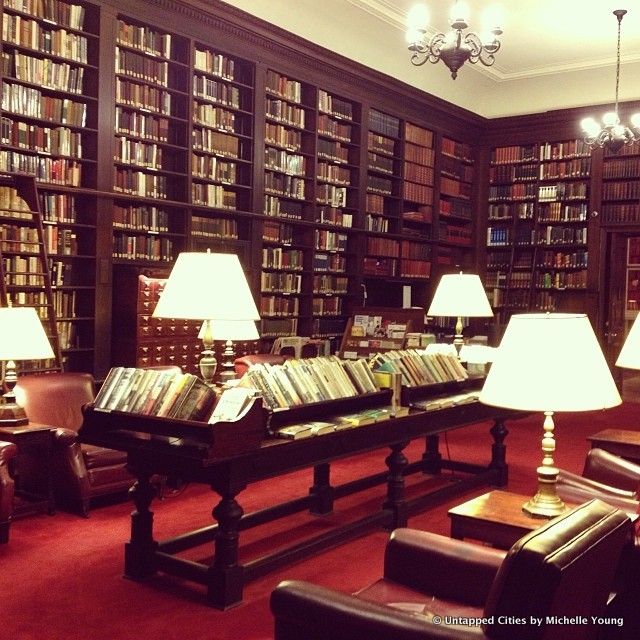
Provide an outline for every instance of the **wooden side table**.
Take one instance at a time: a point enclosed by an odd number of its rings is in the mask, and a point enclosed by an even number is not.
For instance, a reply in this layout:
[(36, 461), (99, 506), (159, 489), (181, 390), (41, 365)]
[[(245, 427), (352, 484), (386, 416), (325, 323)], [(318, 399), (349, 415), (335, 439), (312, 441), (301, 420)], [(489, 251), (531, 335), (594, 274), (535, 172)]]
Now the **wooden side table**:
[(468, 501), (449, 510), (448, 514), (451, 520), (451, 537), (458, 539), (470, 538), (488, 543), (499, 548), (508, 549), (521, 537), (548, 522), (548, 518), (534, 518), (525, 513), (522, 509), (522, 505), (532, 497), (504, 491), (495, 490)]
[(13, 518), (39, 511), (44, 511), (52, 515), (55, 511), (55, 506), (52, 476), (52, 455), (53, 445), (52, 430), (50, 426), (34, 423), (16, 426), (0, 426), (0, 439), (16, 444), (18, 451), (16, 457), (12, 460), (15, 479), (15, 490), (17, 499), (14, 511)]
[(591, 443), (591, 448), (600, 448), (614, 454), (640, 464), (640, 431), (616, 429), (606, 429), (595, 434), (586, 437)]

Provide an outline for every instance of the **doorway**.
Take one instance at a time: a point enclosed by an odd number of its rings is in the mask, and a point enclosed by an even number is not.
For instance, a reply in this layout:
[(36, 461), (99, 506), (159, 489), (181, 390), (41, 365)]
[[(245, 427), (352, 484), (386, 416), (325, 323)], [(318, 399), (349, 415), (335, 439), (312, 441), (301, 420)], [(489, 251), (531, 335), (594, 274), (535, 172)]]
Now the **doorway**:
[(628, 333), (640, 309), (640, 232), (607, 232), (607, 243), (605, 267), (604, 307), (603, 348), (606, 357), (624, 400), (628, 400), (640, 402), (640, 370), (624, 369), (614, 366)]

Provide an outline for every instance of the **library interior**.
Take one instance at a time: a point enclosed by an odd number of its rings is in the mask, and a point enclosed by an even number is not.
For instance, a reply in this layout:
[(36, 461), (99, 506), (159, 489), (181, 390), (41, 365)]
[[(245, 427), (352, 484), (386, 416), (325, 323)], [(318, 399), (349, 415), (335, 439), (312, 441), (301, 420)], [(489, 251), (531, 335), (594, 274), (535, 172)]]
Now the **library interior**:
[(640, 9), (611, 2), (505, 0), (324, 0), (2, 0), (0, 139), (0, 555), (8, 637), (24, 640), (166, 638), (170, 640), (369, 640), (399, 638), (632, 640), (640, 636), (640, 319), (640, 38)]

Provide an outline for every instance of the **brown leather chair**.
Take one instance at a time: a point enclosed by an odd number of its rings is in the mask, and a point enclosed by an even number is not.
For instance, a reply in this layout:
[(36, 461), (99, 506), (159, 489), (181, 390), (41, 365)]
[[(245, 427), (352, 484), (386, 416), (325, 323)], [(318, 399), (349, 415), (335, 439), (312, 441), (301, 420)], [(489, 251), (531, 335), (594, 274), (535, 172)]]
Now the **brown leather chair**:
[(240, 377), (245, 373), (252, 364), (261, 363), (265, 363), (273, 365), (283, 364), (287, 358), (286, 356), (277, 354), (250, 354), (237, 358), (234, 362), (235, 371), (237, 376)]
[(7, 442), (0, 441), (0, 543), (7, 543), (9, 539), (9, 529), (13, 510), (14, 488), (14, 481), (9, 472), (9, 461), (17, 454), (17, 448), (15, 444)]
[(54, 373), (45, 375), (24, 376), (20, 378), (15, 390), (17, 401), (23, 406), (30, 421), (55, 427), (53, 463), (54, 485), (57, 504), (79, 509), (83, 516), (87, 517), (91, 498), (128, 491), (135, 479), (126, 469), (126, 453), (106, 448), (83, 444), (78, 441), (77, 432), (82, 423), (82, 406), (93, 401), (95, 388), (93, 375), (86, 373)]
[[(589, 640), (597, 638), (598, 626), (591, 623), (591, 616), (603, 615), (621, 556), (628, 547), (632, 531), (631, 520), (622, 512), (596, 499), (565, 513), (523, 537), (506, 552), (421, 531), (400, 529), (393, 532), (386, 548), (383, 578), (354, 596), (299, 581), (282, 582), (271, 595), (271, 609), (275, 615), (275, 640), (410, 640), (440, 638), (490, 638), (496, 640)], [(567, 624), (563, 616), (587, 618), (586, 624)], [(546, 616), (554, 616), (558, 624), (549, 623)], [(469, 624), (469, 619), (482, 620), (481, 624)], [(542, 621), (539, 625), (531, 623), (534, 618)]]
[(596, 497), (618, 508), (631, 513), (637, 513), (639, 507), (640, 469), (639, 465), (599, 448), (592, 448), (587, 454), (582, 475), (578, 475), (561, 469), (557, 484), (557, 492), (564, 501), (571, 503), (579, 503)]

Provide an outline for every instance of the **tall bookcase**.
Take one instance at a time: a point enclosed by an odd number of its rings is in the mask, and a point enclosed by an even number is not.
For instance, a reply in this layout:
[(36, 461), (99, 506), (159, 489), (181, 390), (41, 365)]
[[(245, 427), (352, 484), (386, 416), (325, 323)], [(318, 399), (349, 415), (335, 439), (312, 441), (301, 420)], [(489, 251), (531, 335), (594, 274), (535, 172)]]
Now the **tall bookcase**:
[(580, 293), (587, 291), (588, 237), (591, 159), (588, 149), (581, 140), (558, 141), (496, 148), (492, 150), (490, 176), (487, 240), (486, 286), (499, 323), (505, 324), (513, 312), (526, 310), (541, 311), (576, 311), (581, 305)]
[(92, 371), (94, 364), (96, 286), (96, 197), (84, 189), (96, 189), (98, 123), (99, 49), (99, 8), (92, 4), (55, 1), (46, 3), (5, 0), (2, 6), (2, 137), (0, 143), (0, 171), (25, 172), (36, 177), (37, 181), (54, 305), (63, 367)]
[(603, 224), (619, 225), (640, 224), (640, 142), (635, 142), (623, 147), (617, 155), (605, 154), (603, 159), (602, 182), (602, 220)]

